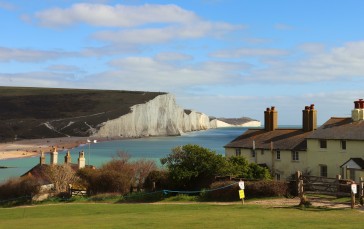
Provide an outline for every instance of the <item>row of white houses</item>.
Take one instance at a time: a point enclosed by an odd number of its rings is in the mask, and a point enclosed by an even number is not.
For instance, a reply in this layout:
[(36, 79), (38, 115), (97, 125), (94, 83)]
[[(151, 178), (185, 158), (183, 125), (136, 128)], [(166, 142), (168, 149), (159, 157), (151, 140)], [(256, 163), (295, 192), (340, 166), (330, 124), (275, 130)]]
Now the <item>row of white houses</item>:
[(224, 147), (226, 156), (245, 156), (249, 161), (262, 165), (268, 166), (277, 180), (288, 179), (298, 170), (310, 175), (328, 177), (334, 177), (339, 174), (345, 179), (350, 179), (359, 181), (359, 177), (364, 177), (364, 100), (359, 100), (354, 102), (355, 105), (352, 111), (352, 116), (343, 118), (333, 117), (328, 120), (321, 126), (317, 129), (317, 111), (313, 105), (305, 107), (302, 113), (302, 128), (298, 129), (292, 129), (278, 128), (278, 113), (275, 107), (267, 108), (264, 114), (264, 129), (249, 129)]

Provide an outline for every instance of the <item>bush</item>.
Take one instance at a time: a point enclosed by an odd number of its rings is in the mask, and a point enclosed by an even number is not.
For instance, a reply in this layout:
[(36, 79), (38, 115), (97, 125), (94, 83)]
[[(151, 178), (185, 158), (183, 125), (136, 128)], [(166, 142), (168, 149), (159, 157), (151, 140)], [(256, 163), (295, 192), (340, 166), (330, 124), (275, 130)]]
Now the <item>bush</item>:
[[(157, 191), (165, 189), (169, 189), (169, 185), (168, 172), (164, 171), (160, 171), (154, 170), (156, 171), (151, 171), (146, 178), (144, 184), (144, 189), (147, 191)], [(153, 183), (154, 181), (155, 183), (155, 188), (154, 190)]]
[(249, 198), (260, 197), (269, 197), (282, 196), (286, 196), (289, 192), (289, 186), (286, 182), (269, 180), (261, 180), (263, 181), (245, 182), (245, 196)]
[(35, 178), (31, 177), (23, 177), (15, 179), (10, 179), (0, 186), (0, 200), (7, 200), (11, 199), (18, 198), (30, 197), (38, 193), (39, 191), (39, 185)]
[[(245, 198), (267, 197), (286, 196), (289, 191), (287, 183), (279, 181), (265, 180), (260, 181), (245, 181)], [(239, 201), (239, 187), (236, 181), (221, 181), (217, 182), (211, 183), (210, 190), (218, 189), (214, 191), (202, 192), (200, 196), (202, 200), (209, 201)], [(235, 184), (226, 188), (223, 187), (233, 184)], [(224, 189), (219, 189), (219, 188), (223, 188)]]
[[(210, 185), (210, 190), (214, 190), (214, 191), (210, 191), (206, 190), (200, 194), (201, 200), (208, 201), (235, 201), (239, 200), (239, 188), (238, 184), (233, 184), (237, 182), (233, 181), (217, 181), (219, 182), (215, 182)], [(224, 187), (228, 186), (229, 185), (233, 185), (226, 188), (223, 188)], [(218, 190), (215, 190), (213, 189), (217, 189)], [(222, 188), (224, 189), (218, 189)]]

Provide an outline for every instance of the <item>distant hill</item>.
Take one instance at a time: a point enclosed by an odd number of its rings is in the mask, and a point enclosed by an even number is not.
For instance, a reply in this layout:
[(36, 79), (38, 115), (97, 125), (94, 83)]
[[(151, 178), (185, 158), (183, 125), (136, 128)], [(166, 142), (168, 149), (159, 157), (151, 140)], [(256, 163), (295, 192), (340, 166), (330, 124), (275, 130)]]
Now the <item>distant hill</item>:
[(0, 87), (0, 141), (7, 141), (16, 138), (20, 139), (73, 136), (90, 136), (92, 128), (97, 128), (99, 124), (109, 120), (117, 118), (130, 112), (130, 107), (137, 104), (143, 104), (151, 100), (160, 95), (167, 94), (160, 92), (123, 91), (109, 90), (68, 89), (62, 89), (15, 87)]
[(241, 125), (245, 123), (247, 123), (253, 121), (259, 121), (248, 117), (242, 117), (240, 118), (216, 118), (219, 120), (227, 123), (233, 125)]

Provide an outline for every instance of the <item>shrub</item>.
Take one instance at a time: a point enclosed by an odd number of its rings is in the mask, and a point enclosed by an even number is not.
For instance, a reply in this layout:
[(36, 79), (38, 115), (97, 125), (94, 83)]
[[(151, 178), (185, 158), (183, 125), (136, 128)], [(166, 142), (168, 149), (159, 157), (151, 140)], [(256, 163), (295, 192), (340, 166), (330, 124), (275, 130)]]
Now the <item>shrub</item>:
[(78, 171), (78, 175), (85, 184), (82, 185), (88, 188), (89, 194), (93, 195), (103, 193), (109, 193), (116, 192), (123, 195), (128, 193), (132, 187), (136, 187), (140, 190), (143, 186), (146, 178), (148, 174), (152, 171), (156, 169), (155, 162), (151, 161), (144, 160), (140, 160), (133, 162), (128, 162), (128, 158), (126, 154), (119, 154), (116, 158), (105, 164), (99, 169), (95, 170), (86, 168)]
[[(169, 189), (169, 185), (168, 172), (155, 170), (156, 171), (151, 171), (146, 178), (144, 184), (144, 189), (147, 191), (157, 191), (165, 189)], [(153, 183), (154, 181), (155, 183), (155, 188), (154, 190)]]
[[(201, 200), (208, 201), (235, 201), (239, 200), (239, 188), (238, 184), (233, 185), (231, 184), (237, 183), (234, 181), (217, 181), (219, 182), (215, 182), (210, 185), (210, 190), (214, 190), (214, 191), (210, 191), (206, 190), (200, 194)], [(224, 187), (226, 187), (226, 188), (222, 188)], [(225, 186), (229, 186), (229, 187), (228, 187)], [(216, 190), (213, 189), (218, 189)]]
[(35, 178), (31, 177), (23, 177), (15, 179), (10, 179), (0, 186), (0, 200), (7, 200), (15, 198), (31, 197), (39, 192), (39, 185)]
[(245, 182), (245, 194), (247, 198), (260, 197), (267, 197), (282, 196), (286, 196), (289, 192), (289, 186), (286, 182), (269, 180), (263, 180), (261, 181)]
[(172, 153), (166, 157), (161, 159), (161, 163), (166, 166), (169, 172), (170, 180), (174, 188), (185, 190), (198, 190), (202, 188), (207, 188), (213, 181), (216, 175), (222, 174), (226, 168), (226, 162), (225, 158), (206, 148), (201, 147), (197, 145), (193, 145), (189, 144), (172, 149)]
[[(264, 180), (260, 181), (245, 181), (245, 194), (246, 198), (265, 197), (286, 196), (289, 190), (288, 186), (285, 182), (268, 180)], [(206, 191), (201, 193), (201, 199), (207, 201), (235, 201), (239, 200), (239, 187), (236, 181), (221, 181), (217, 182), (211, 183), (210, 190), (218, 189), (214, 191)], [(232, 184), (235, 184), (226, 188), (222, 188)]]

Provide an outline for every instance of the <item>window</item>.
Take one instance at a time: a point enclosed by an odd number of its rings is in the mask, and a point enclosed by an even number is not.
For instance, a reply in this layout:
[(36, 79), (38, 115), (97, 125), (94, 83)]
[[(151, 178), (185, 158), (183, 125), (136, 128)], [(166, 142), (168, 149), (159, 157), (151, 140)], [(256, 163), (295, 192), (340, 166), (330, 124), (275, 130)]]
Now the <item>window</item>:
[(256, 155), (255, 150), (253, 148), (251, 151), (251, 157), (255, 157)]
[(264, 155), (264, 149), (261, 149), (261, 155)]
[(350, 179), (354, 181), (355, 181), (355, 170), (353, 169), (351, 169), (349, 170), (350, 174)]
[(346, 150), (346, 140), (341, 140), (341, 148), (342, 150)]
[(276, 173), (276, 179), (278, 182), (281, 178), (280, 174), (278, 173)]
[(279, 160), (281, 159), (281, 155), (279, 150), (277, 150), (276, 153), (276, 159)]
[(299, 152), (297, 151), (292, 151), (292, 161), (299, 161)]
[(325, 165), (320, 165), (320, 176), (323, 177), (327, 177), (327, 166)]
[(236, 156), (241, 156), (241, 149), (240, 148), (236, 148), (235, 151)]
[(323, 139), (321, 139), (320, 142), (320, 148), (322, 149), (326, 149), (327, 147), (327, 140)]

